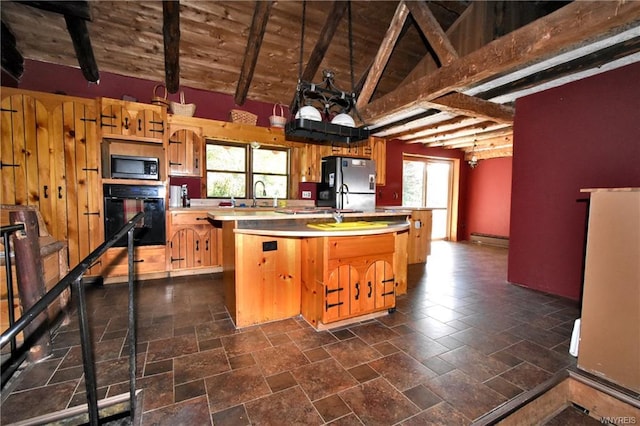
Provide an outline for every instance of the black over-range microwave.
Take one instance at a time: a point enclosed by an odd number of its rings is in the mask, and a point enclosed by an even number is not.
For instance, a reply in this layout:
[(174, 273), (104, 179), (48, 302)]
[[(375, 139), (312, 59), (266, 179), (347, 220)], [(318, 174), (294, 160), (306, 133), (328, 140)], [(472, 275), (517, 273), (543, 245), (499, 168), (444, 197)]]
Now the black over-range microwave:
[(137, 179), (158, 180), (159, 178), (159, 159), (151, 157), (128, 156), (122, 155), (111, 155), (111, 178)]

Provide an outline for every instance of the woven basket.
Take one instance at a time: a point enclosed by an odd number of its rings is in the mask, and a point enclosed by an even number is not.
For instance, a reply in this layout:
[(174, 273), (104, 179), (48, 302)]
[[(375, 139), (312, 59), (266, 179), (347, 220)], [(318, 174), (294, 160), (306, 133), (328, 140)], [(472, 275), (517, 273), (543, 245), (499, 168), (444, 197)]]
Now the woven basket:
[(280, 104), (274, 104), (272, 114), (269, 118), (270, 123), (271, 127), (284, 128), (287, 120), (284, 116), (284, 107)]
[[(154, 87), (153, 92), (153, 96), (151, 102), (152, 104), (161, 106), (164, 108), (169, 108), (170, 103), (169, 102), (167, 98), (168, 94), (167, 93), (166, 87), (163, 85), (159, 84)], [(164, 97), (157, 96), (157, 92), (159, 88), (165, 89), (164, 90)]]
[(180, 93), (180, 103), (171, 101), (170, 106), (171, 112), (176, 115), (187, 116), (191, 117), (195, 114), (196, 105), (192, 103), (187, 105), (185, 102), (184, 93), (182, 90)]
[(233, 109), (230, 112), (230, 121), (234, 123), (240, 123), (245, 124), (256, 125), (257, 121), (257, 115), (245, 111)]

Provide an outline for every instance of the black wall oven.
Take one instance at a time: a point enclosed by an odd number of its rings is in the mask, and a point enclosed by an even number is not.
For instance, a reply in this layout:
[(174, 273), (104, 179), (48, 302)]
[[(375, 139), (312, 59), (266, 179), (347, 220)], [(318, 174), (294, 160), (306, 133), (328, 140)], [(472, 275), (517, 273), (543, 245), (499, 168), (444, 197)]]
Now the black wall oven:
[[(134, 228), (134, 245), (166, 245), (165, 214), (165, 187), (152, 185), (138, 185), (104, 184), (105, 239), (110, 238), (125, 224), (139, 212), (144, 212), (144, 220)], [(126, 235), (114, 245), (122, 247), (127, 245), (127, 239)]]

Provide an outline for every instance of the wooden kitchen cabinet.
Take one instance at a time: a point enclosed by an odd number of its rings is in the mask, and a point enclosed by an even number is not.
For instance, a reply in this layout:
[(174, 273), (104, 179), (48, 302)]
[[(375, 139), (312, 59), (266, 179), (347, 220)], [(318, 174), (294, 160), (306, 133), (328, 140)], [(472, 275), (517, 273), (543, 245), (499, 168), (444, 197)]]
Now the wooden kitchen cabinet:
[(161, 106), (106, 98), (100, 98), (100, 116), (99, 124), (102, 136), (111, 136), (134, 137), (162, 143), (165, 135), (166, 125), (166, 111)]
[(331, 155), (331, 145), (307, 144), (300, 148), (300, 168), (302, 180), (306, 182), (321, 182), (322, 178), (321, 162), (323, 157)]
[[(162, 245), (154, 246), (138, 246), (134, 247), (134, 260), (135, 276), (154, 273), (161, 273), (165, 272), (166, 266), (166, 247)], [(128, 276), (128, 256), (126, 247), (117, 247), (108, 249), (103, 256), (102, 275), (105, 278), (110, 278)]]
[[(3, 87), (1, 143), (2, 165), (0, 172), (1, 189), (0, 200), (1, 204), (33, 206), (38, 209), (49, 232), (55, 239), (66, 242), (68, 246), (68, 265), (74, 267), (104, 241), (102, 221), (102, 193), (97, 128), (97, 108), (94, 100), (13, 89)], [(99, 273), (99, 263), (89, 269), (86, 275), (95, 275)]]
[(168, 142), (168, 157), (169, 175), (174, 176), (189, 176), (202, 177), (202, 158), (203, 146), (202, 129), (198, 128), (190, 129), (184, 128), (177, 130), (173, 130), (173, 126), (170, 125), (170, 134)]
[(235, 235), (235, 302), (233, 306), (229, 306), (229, 300), (225, 301), (236, 326), (241, 327), (292, 317), (300, 314), (300, 284), (301, 274), (300, 260), (301, 240), (294, 238), (286, 238), (240, 234)]
[(412, 209), (409, 220), (410, 224), (408, 252), (408, 264), (425, 263), (431, 251), (432, 212), (430, 209)]
[(375, 161), (376, 167), (376, 185), (386, 185), (386, 139), (371, 136), (369, 139), (370, 153), (370, 158)]
[(394, 269), (395, 234), (381, 234), (377, 235), (349, 237), (325, 237), (304, 239), (303, 249), (301, 309), (302, 315), (315, 327), (334, 322), (394, 308), (397, 282)]
[(173, 211), (169, 213), (169, 228), (168, 255), (169, 269), (173, 271), (178, 270), (186, 270), (221, 267), (222, 263), (221, 242), (221, 230), (213, 226), (207, 218), (207, 211), (182, 211)]

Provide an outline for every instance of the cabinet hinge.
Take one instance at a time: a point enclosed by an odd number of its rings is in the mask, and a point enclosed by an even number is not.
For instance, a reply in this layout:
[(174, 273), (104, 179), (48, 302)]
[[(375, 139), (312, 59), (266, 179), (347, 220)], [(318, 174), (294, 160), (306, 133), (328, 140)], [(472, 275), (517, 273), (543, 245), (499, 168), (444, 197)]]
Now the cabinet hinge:
[(178, 261), (182, 261), (186, 259), (184, 258), (175, 258), (171, 257), (170, 261), (173, 262)]
[(182, 142), (180, 141), (169, 140), (169, 144), (182, 144)]
[(2, 112), (7, 112), (16, 113), (19, 111), (12, 109), (0, 108), (1, 113)]
[(344, 304), (344, 302), (340, 302), (332, 304), (329, 304), (327, 301), (326, 304), (326, 309), (324, 310), (328, 311), (328, 309), (334, 307), (339, 306)]
[(95, 118), (84, 118), (84, 117), (79, 120), (87, 122), (92, 122), (97, 123), (97, 119)]
[(97, 168), (82, 168), (83, 171), (93, 171), (97, 173), (99, 172), (99, 169)]
[(4, 167), (20, 167), (20, 165), (19, 164), (5, 163), (0, 161), (0, 169), (2, 169)]
[(157, 124), (161, 125), (161, 130), (151, 129), (148, 131), (158, 133), (164, 134), (164, 121), (158, 121), (150, 120), (149, 123), (154, 125)]
[(380, 281), (383, 283), (393, 282), (395, 279), (395, 277), (391, 277), (391, 278), (384, 280)]
[(86, 212), (84, 213), (83, 214), (83, 215), (87, 215), (87, 216), (91, 215), (100, 216), (100, 213), (98, 212)]
[(344, 290), (344, 288), (328, 289), (326, 286), (325, 288), (325, 296), (332, 293), (342, 291)]

